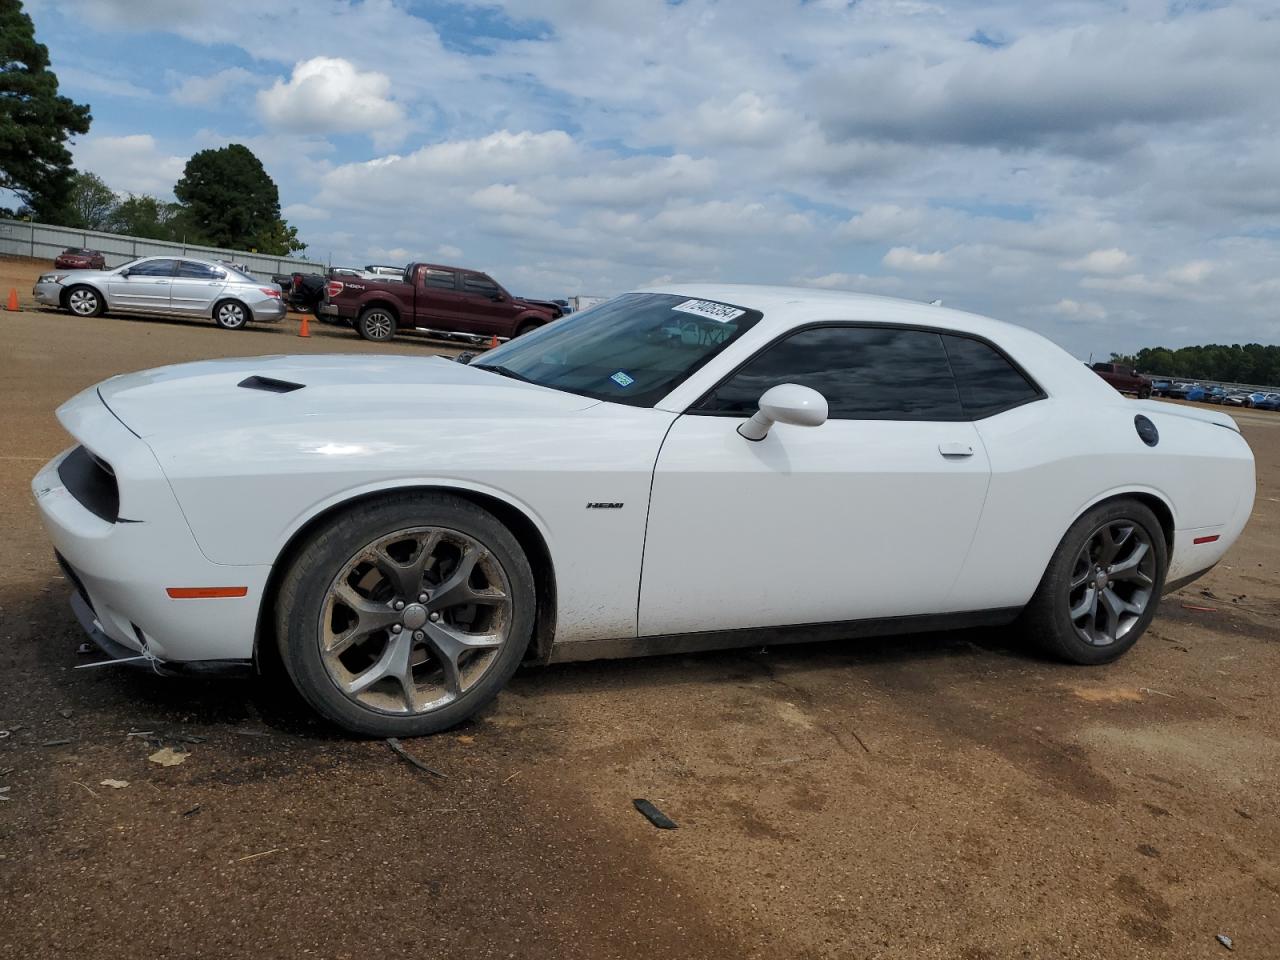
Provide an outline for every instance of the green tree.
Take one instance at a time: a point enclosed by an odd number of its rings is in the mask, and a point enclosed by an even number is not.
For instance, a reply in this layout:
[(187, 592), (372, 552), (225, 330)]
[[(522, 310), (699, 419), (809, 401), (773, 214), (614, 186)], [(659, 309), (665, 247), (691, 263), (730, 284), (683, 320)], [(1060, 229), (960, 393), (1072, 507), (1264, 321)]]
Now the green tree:
[(185, 222), (186, 212), (179, 204), (161, 201), (150, 195), (130, 195), (119, 203), (114, 210), (109, 229), (116, 232), (156, 240), (180, 241), (185, 238), (190, 242)]
[(57, 76), (49, 69), (48, 48), (36, 42), (31, 17), (23, 11), (21, 0), (0, 0), (0, 189), (10, 190), (27, 204), (38, 218), (64, 219), (67, 197), (72, 177), (72, 157), (65, 144), (71, 135), (87, 133), (92, 118), (88, 106), (75, 104), (67, 97), (59, 96)]
[(72, 177), (66, 205), (68, 215), (65, 225), (93, 230), (110, 230), (119, 201), (117, 196), (100, 177), (93, 173), (76, 171)]
[(193, 238), (210, 245), (253, 250), (282, 256), (304, 247), (297, 238), (297, 232), (281, 219), (278, 189), (257, 157), (244, 145), (232, 144), (224, 148), (202, 150), (190, 158), (173, 192), (184, 208)]

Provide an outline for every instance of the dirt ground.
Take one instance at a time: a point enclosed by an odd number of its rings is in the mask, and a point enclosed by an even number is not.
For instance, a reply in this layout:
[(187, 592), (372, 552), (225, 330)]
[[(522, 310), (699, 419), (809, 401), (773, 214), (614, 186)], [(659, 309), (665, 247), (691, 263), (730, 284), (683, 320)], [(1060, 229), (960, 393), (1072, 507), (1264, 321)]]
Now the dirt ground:
[[(283, 683), (170, 681), (113, 667), (78, 671), (80, 636), (29, 492), (29, 477), (68, 442), (52, 412), (69, 395), (114, 373), (202, 357), (371, 349), (348, 331), (314, 325), (311, 340), (296, 338), (297, 321), (229, 334), (204, 323), (72, 318), (52, 311), (0, 312), (0, 731), (0, 950), (3, 957), (610, 957), (803, 958), (1210, 957), (1226, 954), (1215, 935), (1230, 936), (1239, 957), (1280, 957), (1280, 713), (1275, 692), (1280, 663), (1280, 492), (1280, 414), (1237, 412), (1258, 459), (1260, 484), (1252, 525), (1218, 570), (1165, 603), (1151, 631), (1121, 663), (1087, 670), (1040, 660), (1006, 632), (965, 632), (547, 668), (522, 673), (489, 711), (460, 730), (406, 746), (447, 778), (420, 773), (379, 743), (347, 739), (312, 718)], [(13, 284), (29, 297), (31, 265), (0, 260), (0, 296)], [(680, 824), (659, 832), (631, 808), (636, 797), (650, 798)], [(148, 762), (160, 743), (187, 752), (179, 766)], [(432, 345), (405, 339), (381, 350), (425, 355)]]

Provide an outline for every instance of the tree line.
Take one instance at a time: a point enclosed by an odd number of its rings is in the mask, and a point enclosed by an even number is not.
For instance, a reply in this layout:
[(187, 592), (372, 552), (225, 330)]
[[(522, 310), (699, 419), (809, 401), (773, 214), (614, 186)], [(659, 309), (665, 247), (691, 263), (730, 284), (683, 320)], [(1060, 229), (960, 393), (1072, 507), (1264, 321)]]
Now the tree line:
[(60, 95), (46, 46), (36, 41), (31, 17), (23, 11), (21, 0), (0, 0), (0, 188), (18, 198), (17, 208), (0, 207), (0, 216), (35, 220), (60, 226), (125, 233), (142, 237), (284, 255), (305, 249), (295, 229), (282, 220), (277, 186), (252, 151), (240, 144), (200, 151), (187, 160), (181, 179), (174, 185), (175, 202), (144, 194), (119, 194), (94, 173), (75, 170), (67, 144), (73, 136), (87, 134), (92, 120), (90, 107)]
[(1280, 346), (1252, 343), (1241, 345), (1208, 344), (1171, 349), (1163, 347), (1145, 347), (1132, 354), (1111, 353), (1112, 362), (1130, 365), (1143, 373), (1189, 379), (1260, 385), (1280, 384)]

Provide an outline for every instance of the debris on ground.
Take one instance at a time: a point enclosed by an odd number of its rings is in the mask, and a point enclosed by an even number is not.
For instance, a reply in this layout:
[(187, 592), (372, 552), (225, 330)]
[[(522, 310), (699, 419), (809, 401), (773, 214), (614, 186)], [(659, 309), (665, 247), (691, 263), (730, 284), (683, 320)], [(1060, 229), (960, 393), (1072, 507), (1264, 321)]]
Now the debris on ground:
[(49, 747), (65, 745), (72, 743), (72, 740), (63, 738), (65, 739), (54, 739), (45, 741), (40, 745), (44, 747)]
[(94, 648), (89, 642), (83, 642), (77, 648), (76, 653), (80, 655), (87, 655), (94, 652)]
[(8, 801), (12, 799), (6, 794), (10, 791), (10, 786), (6, 785), (4, 786), (0, 786), (0, 801)]
[(189, 817), (198, 814), (201, 810), (201, 804), (197, 804), (180, 815), (183, 817)]
[(183, 763), (188, 758), (189, 753), (185, 751), (177, 751), (170, 747), (164, 747), (147, 757), (150, 761), (162, 766), (171, 766)]
[(129, 786), (129, 781), (114, 779), (105, 779), (100, 781), (100, 785), (116, 789), (122, 789)]
[(1183, 603), (1181, 605), (1183, 609), (1190, 611), (1207, 613), (1218, 612), (1217, 608), (1205, 606)]
[(256, 737), (268, 737), (272, 734), (266, 731), (255, 729), (235, 729), (234, 731), (237, 735)]
[(59, 715), (66, 719), (70, 719), (73, 715), (74, 711), (70, 708), (63, 708), (58, 711)]
[(676, 829), (678, 825), (647, 799), (634, 799), (633, 804), (636, 810), (644, 816), (656, 827), (660, 829)]
[(431, 767), (410, 754), (402, 745), (398, 738), (391, 737), (385, 741), (391, 750), (411, 765), (441, 779), (447, 779), (447, 775)]
[(1218, 934), (1216, 937), (1217, 941), (1230, 951), (1234, 949), (1232, 938), (1224, 934)]

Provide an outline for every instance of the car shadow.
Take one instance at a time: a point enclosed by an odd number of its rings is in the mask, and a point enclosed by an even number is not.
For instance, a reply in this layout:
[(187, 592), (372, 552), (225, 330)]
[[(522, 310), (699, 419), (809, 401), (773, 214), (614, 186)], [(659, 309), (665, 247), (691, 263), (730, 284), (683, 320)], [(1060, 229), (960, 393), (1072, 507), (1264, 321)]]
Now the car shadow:
[[(86, 639), (70, 611), (68, 583), (56, 576), (41, 590), (26, 592), (26, 596), (0, 596), (0, 607), (14, 612), (19, 631), (9, 642), (33, 672), (61, 688), (57, 698), (86, 711), (102, 711), (141, 730), (164, 725), (187, 728), (224, 726), (238, 731), (269, 730), (292, 737), (320, 741), (346, 740), (349, 736), (318, 717), (291, 686), (276, 656), (264, 656), (258, 675), (232, 679), (203, 679), (157, 676), (143, 666), (120, 664), (91, 665), (107, 660), (98, 650), (76, 653)], [(972, 664), (974, 669), (999, 669), (1000, 661), (1013, 661), (1019, 670), (1036, 657), (1009, 628), (852, 638), (649, 657), (522, 667), (510, 684), (512, 694), (522, 697), (570, 697), (583, 694), (698, 684), (741, 683), (767, 676), (829, 670), (854, 673), (890, 666), (896, 674), (943, 659)], [(20, 707), (23, 700), (39, 697), (38, 685), (7, 691), (11, 705)], [(36, 710), (35, 699), (25, 706)]]

